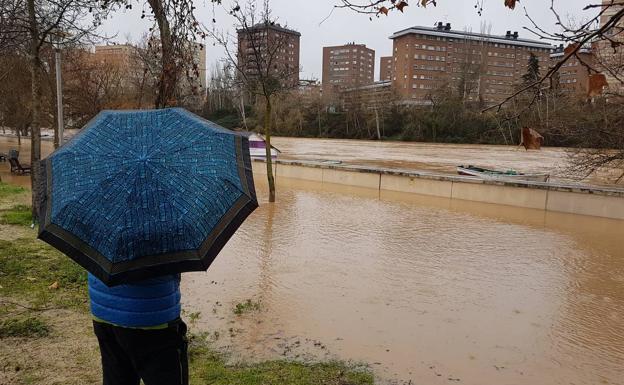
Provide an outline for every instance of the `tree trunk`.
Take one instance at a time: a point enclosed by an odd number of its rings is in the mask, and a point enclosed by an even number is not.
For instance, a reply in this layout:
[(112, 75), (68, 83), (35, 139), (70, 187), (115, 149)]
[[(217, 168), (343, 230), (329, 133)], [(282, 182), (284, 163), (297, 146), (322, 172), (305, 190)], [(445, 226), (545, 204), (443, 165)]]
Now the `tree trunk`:
[(241, 92), (240, 104), (242, 120), (243, 120), (243, 125), (246, 130), (248, 129), (247, 126), (246, 116), (245, 109), (244, 100), (244, 96)]
[(264, 119), (265, 141), (265, 148), (267, 171), (267, 176), (269, 187), (269, 202), (275, 202), (275, 185), (272, 166), (271, 148), (271, 118), (272, 108), (271, 104), (270, 97), (266, 96), (265, 99), (265, 114)]
[(321, 121), (320, 106), (320, 102), (317, 106), (317, 111), (318, 123), (319, 135), (318, 133), (319, 138), (322, 137), (322, 130)]
[(158, 91), (155, 103), (155, 108), (164, 108), (173, 103), (174, 97), (175, 87), (177, 83), (177, 69), (174, 56), (172, 37), (169, 22), (163, 6), (162, 0), (147, 0), (152, 9), (154, 16), (159, 28), (161, 48), (161, 73), (158, 86)]
[(381, 140), (380, 124), (379, 120), (379, 116), (377, 108), (375, 108), (375, 119), (376, 123), (377, 139), (380, 140)]
[(32, 107), (31, 117), (31, 168), (32, 211), (33, 221), (36, 216), (37, 210), (37, 189), (39, 162), (41, 158), (40, 114), (41, 98), (39, 42), (39, 30), (36, 18), (34, 0), (27, 0), (27, 4), (29, 20), (30, 44), (31, 88)]

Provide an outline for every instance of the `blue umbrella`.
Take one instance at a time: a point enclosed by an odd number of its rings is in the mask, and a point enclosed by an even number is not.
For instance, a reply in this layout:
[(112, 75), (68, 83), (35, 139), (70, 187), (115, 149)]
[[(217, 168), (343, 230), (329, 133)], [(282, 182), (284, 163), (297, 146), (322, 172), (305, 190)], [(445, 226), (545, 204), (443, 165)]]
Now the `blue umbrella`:
[(40, 163), (39, 238), (63, 252), (109, 286), (167, 274), (207, 269), (222, 248), (248, 215), (258, 206), (253, 181), (247, 138), (203, 119), (183, 109), (137, 111), (103, 111), (87, 124), (78, 135)]

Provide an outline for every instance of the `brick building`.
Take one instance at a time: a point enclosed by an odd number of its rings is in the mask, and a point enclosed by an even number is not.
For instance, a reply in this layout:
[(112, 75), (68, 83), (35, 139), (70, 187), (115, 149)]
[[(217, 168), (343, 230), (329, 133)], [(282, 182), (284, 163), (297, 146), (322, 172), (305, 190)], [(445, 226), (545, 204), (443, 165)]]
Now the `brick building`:
[[(137, 82), (143, 75), (143, 69), (144, 65), (140, 60), (138, 53), (138, 48), (129, 44), (110, 44), (108, 45), (101, 45), (95, 46), (95, 50), (93, 56), (93, 60), (101, 64), (105, 63), (118, 69), (123, 73), (123, 81), (129, 84), (133, 82)], [(199, 86), (204, 90), (206, 86), (206, 77), (207, 73), (205, 45), (190, 42), (191, 46), (192, 59), (198, 70)], [(183, 77), (182, 82), (187, 80)]]
[(393, 58), (392, 56), (388, 56), (386, 57), (380, 57), (380, 65), (379, 80), (382, 81), (392, 81), (393, 77)]
[(450, 24), (439, 23), (435, 28), (417, 26), (398, 31), (390, 37), (393, 41), (393, 86), (404, 101), (416, 104), (429, 104), (430, 95), (437, 90), (446, 87), (459, 93), (467, 101), (482, 101), (487, 104), (496, 104), (511, 94), (520, 82), (526, 70), (530, 54), (534, 54), (539, 60), (542, 74), (546, 71), (550, 61), (551, 45), (544, 42), (520, 38), (517, 32), (508, 31), (503, 36), (452, 30)]
[[(594, 56), (592, 48), (588, 47), (583, 47), (577, 53), (578, 58), (574, 57), (570, 58), (561, 68), (558, 72), (558, 86), (560, 91), (566, 95), (576, 95), (580, 97), (586, 96), (588, 92), (589, 80), (589, 70), (583, 63), (594, 69)], [(558, 62), (565, 56), (564, 51), (564, 45), (559, 45), (550, 56), (551, 60), (551, 65), (555, 65)]]
[(296, 87), (299, 83), (300, 55), (300, 33), (277, 24), (258, 24), (246, 30), (242, 29), (237, 30), (238, 38), (238, 62), (244, 72), (250, 77), (256, 76), (258, 70), (258, 66), (256, 62), (256, 56), (260, 56), (261, 60), (260, 66), (263, 70), (266, 66), (267, 52), (271, 52), (275, 53), (272, 58), (273, 61), (272, 66), (276, 74), (287, 76), (284, 80), (284, 85), (291, 87)]
[(323, 96), (326, 101), (330, 101), (334, 98), (338, 97), (341, 91), (345, 89), (374, 83), (374, 74), (375, 52), (362, 44), (351, 43), (347, 45), (327, 47), (323, 47), (323, 59), (322, 78)]
[[(620, 80), (624, 78), (624, 45), (620, 45), (614, 49), (611, 41), (624, 44), (624, 18), (622, 19), (606, 33), (608, 39), (604, 39), (596, 44), (596, 50), (595, 54), (598, 67), (603, 69), (602, 73), (605, 74), (611, 92), (615, 92), (624, 93), (624, 86)], [(601, 27), (606, 24), (615, 14), (624, 8), (624, 3), (611, 0), (602, 0), (604, 14), (601, 15), (600, 22)]]
[(134, 58), (136, 47), (129, 44), (111, 44), (109, 45), (100, 45), (95, 47), (94, 57), (96, 61), (113, 65), (118, 66), (121, 68), (127, 68), (135, 64), (134, 62), (135, 58)]
[(391, 81), (379, 81), (367, 85), (345, 89), (341, 92), (342, 110), (347, 111), (359, 108), (365, 110), (385, 110), (389, 103), (394, 100), (394, 94)]

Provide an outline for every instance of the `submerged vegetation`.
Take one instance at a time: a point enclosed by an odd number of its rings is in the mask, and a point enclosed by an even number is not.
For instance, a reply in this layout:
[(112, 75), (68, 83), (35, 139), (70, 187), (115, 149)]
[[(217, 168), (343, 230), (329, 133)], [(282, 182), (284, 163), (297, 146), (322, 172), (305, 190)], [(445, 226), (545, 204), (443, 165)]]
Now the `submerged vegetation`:
[(243, 314), (259, 310), (260, 308), (260, 304), (259, 302), (255, 302), (250, 299), (248, 299), (244, 302), (240, 303), (236, 304), (236, 305), (233, 311), (235, 315), (243, 315)]
[(223, 356), (210, 349), (208, 344), (200, 339), (191, 342), (190, 350), (191, 382), (199, 384), (211, 384), (218, 385), (235, 384), (248, 385), (281, 384), (314, 385), (320, 384), (333, 385), (355, 385), (374, 384), (373, 375), (364, 367), (349, 366), (341, 362), (305, 363), (278, 360), (246, 365), (228, 365)]

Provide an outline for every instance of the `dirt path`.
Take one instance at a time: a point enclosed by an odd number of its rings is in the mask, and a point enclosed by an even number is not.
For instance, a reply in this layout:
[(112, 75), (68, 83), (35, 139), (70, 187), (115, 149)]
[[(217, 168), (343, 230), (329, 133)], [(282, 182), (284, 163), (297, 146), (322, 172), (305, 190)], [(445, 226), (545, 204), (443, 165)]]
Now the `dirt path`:
[(82, 314), (72, 310), (48, 310), (37, 315), (51, 327), (49, 336), (41, 338), (30, 338), (14, 337), (4, 338), (0, 347), (0, 384), (7, 385), (38, 384), (61, 385), (84, 385), (101, 383), (101, 376), (99, 368), (99, 353), (96, 340), (92, 332), (89, 314)]

